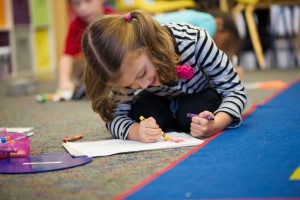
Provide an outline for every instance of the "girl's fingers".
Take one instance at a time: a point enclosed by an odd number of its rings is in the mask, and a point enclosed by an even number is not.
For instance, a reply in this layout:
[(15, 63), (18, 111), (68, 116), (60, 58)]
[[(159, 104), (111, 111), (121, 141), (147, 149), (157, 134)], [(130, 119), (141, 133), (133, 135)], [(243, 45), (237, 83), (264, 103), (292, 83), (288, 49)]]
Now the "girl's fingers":
[(150, 118), (145, 119), (140, 122), (141, 125), (142, 123), (143, 128), (142, 132), (141, 132), (143, 136), (142, 136), (146, 142), (154, 142), (158, 141), (161, 136), (162, 131), (158, 125), (156, 124), (156, 120), (152, 117), (148, 117)]
[(143, 135), (142, 137), (144, 138), (144, 141), (149, 142), (155, 142), (159, 140), (161, 136), (161, 129), (160, 131), (154, 130), (147, 130)]
[(162, 130), (160, 129), (147, 129), (145, 133), (146, 135), (153, 136), (160, 136), (162, 132)]
[(150, 117), (146, 119), (150, 122), (152, 122), (156, 123), (156, 120), (152, 117)]
[(156, 124), (156, 120), (152, 117), (150, 117), (148, 118), (143, 120), (139, 123), (142, 123), (145, 127), (150, 128), (158, 128), (160, 127)]
[(198, 125), (199, 126), (207, 124), (209, 121), (205, 118), (196, 116), (192, 118), (192, 123), (190, 124)]
[(208, 111), (204, 111), (202, 112), (198, 115), (202, 118), (205, 118), (210, 117), (214, 118), (214, 114)]

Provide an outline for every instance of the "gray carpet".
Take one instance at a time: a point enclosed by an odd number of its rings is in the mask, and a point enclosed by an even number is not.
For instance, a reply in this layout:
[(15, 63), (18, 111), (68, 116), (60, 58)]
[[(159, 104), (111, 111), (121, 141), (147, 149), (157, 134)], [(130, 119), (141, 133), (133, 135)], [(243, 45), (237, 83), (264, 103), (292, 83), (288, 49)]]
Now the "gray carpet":
[[(190, 151), (193, 147), (186, 147), (181, 148), (122, 154), (104, 157), (94, 158), (92, 162), (84, 166), (53, 172), (35, 174), (19, 175), (0, 175), (0, 199), (108, 199), (112, 199), (121, 193), (131, 188), (154, 173), (166, 167), (173, 161)], [(6, 82), (1, 81), (0, 84), (0, 127), (34, 127), (35, 134), (31, 139), (31, 155), (36, 155), (48, 153), (66, 153), (61, 144), (62, 138), (81, 134), (85, 135), (83, 141), (87, 141), (107, 139), (111, 138), (99, 116), (93, 112), (89, 100), (85, 100), (66, 102), (55, 102), (37, 103), (33, 95), (28, 95), (16, 97), (11, 97), (6, 94)], [(300, 69), (293, 70), (281, 70), (251, 71), (245, 72), (244, 78), (244, 82), (248, 83), (256, 81), (279, 80), (289, 83), (297, 78), (300, 78)], [(276, 92), (276, 90), (248, 90), (249, 96), (249, 100), (246, 111), (254, 104), (260, 103), (263, 100)], [(37, 94), (52, 93), (56, 87), (56, 81), (39, 81)]]

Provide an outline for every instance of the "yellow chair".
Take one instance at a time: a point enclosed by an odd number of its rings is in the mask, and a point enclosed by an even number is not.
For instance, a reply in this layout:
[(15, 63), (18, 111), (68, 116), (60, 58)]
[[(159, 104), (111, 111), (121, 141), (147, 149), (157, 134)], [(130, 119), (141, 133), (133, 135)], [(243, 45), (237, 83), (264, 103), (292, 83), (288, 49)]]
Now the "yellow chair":
[(121, 12), (125, 12), (135, 10), (143, 10), (151, 14), (157, 14), (167, 12), (184, 9), (189, 8), (194, 8), (195, 5), (193, 0), (117, 0), (115, 1), (116, 5)]
[(298, 0), (236, 0), (237, 4), (236, 5), (232, 10), (232, 15), (235, 20), (238, 14), (238, 13), (244, 10), (245, 10), (245, 17), (249, 30), (249, 32), (256, 56), (259, 66), (261, 69), (265, 69), (265, 62), (262, 48), (260, 40), (255, 21), (253, 13), (255, 9), (263, 8), (267, 8), (273, 5), (280, 5), (284, 6), (293, 5), (300, 5), (300, 1)]

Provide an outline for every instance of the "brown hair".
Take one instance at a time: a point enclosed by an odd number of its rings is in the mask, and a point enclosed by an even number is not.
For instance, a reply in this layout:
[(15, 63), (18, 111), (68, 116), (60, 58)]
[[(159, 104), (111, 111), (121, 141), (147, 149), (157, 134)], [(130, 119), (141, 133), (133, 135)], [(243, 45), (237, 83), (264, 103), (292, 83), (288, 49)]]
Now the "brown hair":
[(112, 120), (112, 112), (118, 102), (114, 97), (113, 92), (123, 92), (123, 88), (119, 88), (117, 83), (120, 78), (120, 67), (125, 57), (128, 53), (138, 56), (141, 52), (145, 52), (149, 57), (157, 69), (157, 73), (159, 80), (163, 83), (178, 80), (175, 71), (175, 66), (179, 61), (179, 56), (175, 53), (173, 41), (167, 29), (161, 26), (148, 14), (142, 11), (132, 11), (130, 14), (132, 19), (128, 21), (121, 15), (106, 15), (90, 24), (83, 34), (82, 41), (82, 49), (87, 61), (87, 65), (84, 71), (84, 80), (86, 87), (87, 96), (92, 100), (92, 107), (95, 112), (99, 113), (102, 119), (107, 122)]
[(241, 45), (241, 41), (237, 27), (235, 22), (232, 17), (229, 13), (226, 13), (218, 9), (211, 9), (207, 11), (209, 13), (216, 18), (217, 17), (221, 18), (223, 21), (223, 31), (227, 31), (229, 33), (229, 37), (228, 38), (225, 42), (225, 49), (222, 49), (230, 58), (231, 59), (233, 55), (237, 54), (240, 50)]

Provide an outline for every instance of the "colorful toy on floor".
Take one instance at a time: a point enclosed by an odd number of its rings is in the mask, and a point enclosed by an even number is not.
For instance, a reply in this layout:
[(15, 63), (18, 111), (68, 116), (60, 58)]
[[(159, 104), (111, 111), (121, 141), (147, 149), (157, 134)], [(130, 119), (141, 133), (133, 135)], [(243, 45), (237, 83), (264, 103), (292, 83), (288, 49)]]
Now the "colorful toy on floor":
[(10, 158), (23, 157), (29, 156), (30, 152), (30, 140), (27, 138), (33, 135), (32, 128), (28, 131), (20, 133), (15, 131), (9, 131), (8, 129), (4, 128), (0, 130), (0, 135), (1, 139), (0, 148), (0, 159)]
[(82, 99), (85, 95), (85, 85), (79, 85), (81, 86), (77, 86), (74, 91), (65, 89), (62, 89), (55, 92), (57, 93), (50, 94), (36, 95), (36, 101), (41, 102), (39, 103), (44, 103), (48, 101), (55, 101), (53, 102), (63, 101), (78, 100)]

